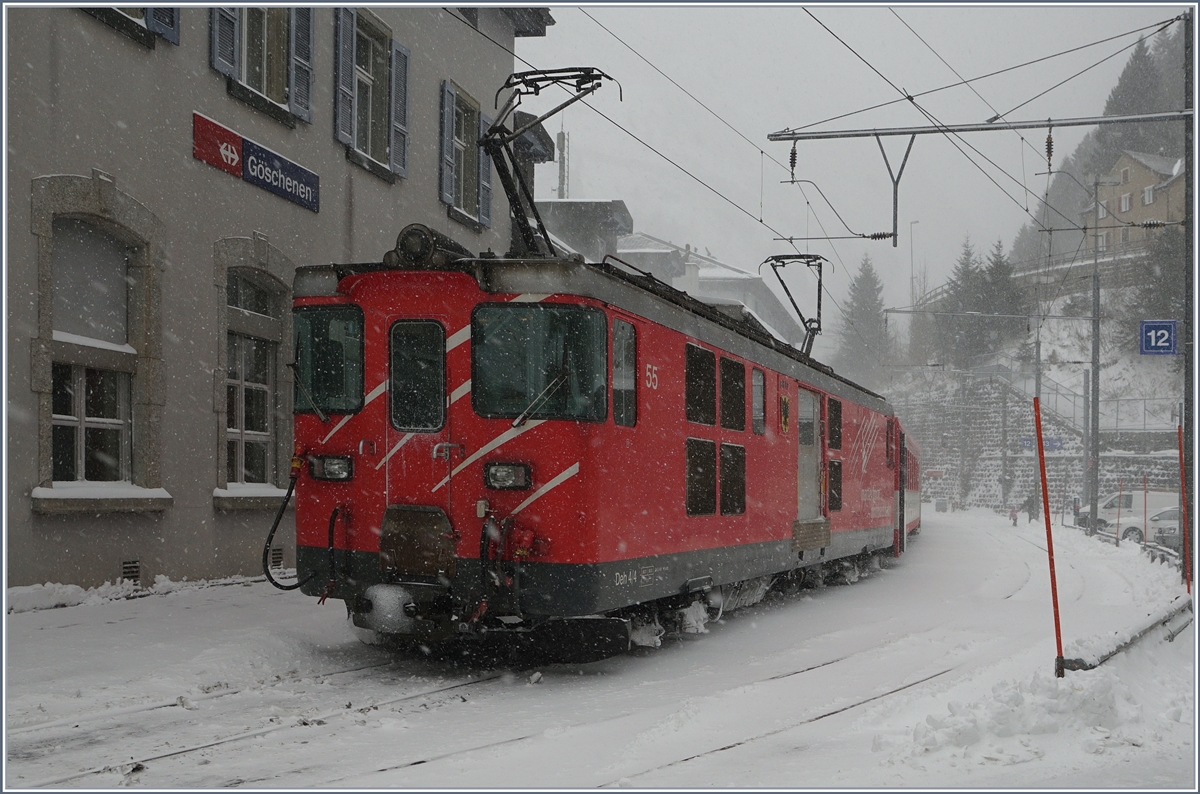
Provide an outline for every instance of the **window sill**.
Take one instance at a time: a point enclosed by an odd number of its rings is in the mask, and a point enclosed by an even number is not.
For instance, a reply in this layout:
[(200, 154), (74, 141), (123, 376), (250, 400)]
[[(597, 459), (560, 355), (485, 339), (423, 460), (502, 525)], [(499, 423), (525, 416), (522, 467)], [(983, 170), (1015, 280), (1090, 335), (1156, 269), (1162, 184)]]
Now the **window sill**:
[(155, 49), (155, 34), (148, 29), (141, 23), (112, 8), (83, 8), (81, 10), (149, 49)]
[(230, 76), (226, 76), (226, 85), (228, 95), (243, 102), (273, 118), (291, 129), (295, 129), (297, 117), (287, 109), (244, 85)]
[(472, 231), (478, 234), (484, 232), (485, 226), (475, 218), (467, 214), (459, 208), (452, 206), (448, 206), (447, 210), (447, 214), (450, 219), (468, 227)]
[(35, 487), (31, 494), (33, 511), (38, 514), (125, 513), (162, 512), (173, 505), (173, 498), (164, 488), (145, 488), (127, 483), (62, 482), (50, 488)]
[(384, 165), (355, 149), (352, 145), (346, 144), (346, 159), (368, 171), (377, 177), (391, 184), (395, 184), (397, 180), (397, 175)]
[[(213, 492), (213, 505), (215, 509), (223, 511), (262, 510), (277, 510), (287, 492), (268, 484), (232, 484), (226, 489), (216, 488)], [(295, 503), (290, 501), (288, 509), (293, 509)]]

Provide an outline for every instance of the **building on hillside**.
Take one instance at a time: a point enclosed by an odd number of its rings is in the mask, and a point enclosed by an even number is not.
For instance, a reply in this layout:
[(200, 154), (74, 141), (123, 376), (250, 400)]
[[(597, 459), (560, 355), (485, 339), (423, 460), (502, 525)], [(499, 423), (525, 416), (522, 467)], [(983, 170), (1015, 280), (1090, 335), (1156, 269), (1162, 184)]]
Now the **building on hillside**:
[[(1160, 228), (1148, 228), (1139, 224), (1150, 222), (1175, 224), (1184, 219), (1186, 207), (1186, 174), (1184, 160), (1124, 150), (1110, 172), (1100, 179), (1105, 183), (1098, 187), (1099, 207), (1089, 198), (1079, 217), (1080, 226), (1087, 229), (1082, 248), (1047, 260), (1031, 261), (1015, 266), (1014, 278), (1035, 300), (1046, 300), (1052, 297), (1091, 293), (1091, 265), (1097, 265), (1103, 288), (1122, 288), (1135, 284), (1140, 277), (1136, 264), (1142, 259)], [(922, 298), (922, 304), (934, 307), (947, 291), (945, 284)]]
[[(509, 206), (476, 142), (489, 121), (496, 92), (514, 69), (514, 38), (544, 35), (553, 18), (539, 8), (100, 8), (12, 7), (7, 9), (8, 404), (7, 573), (9, 586), (55, 581), (91, 586), (121, 578), (152, 582), (157, 575), (196, 579), (257, 572), (264, 538), (288, 481), (292, 408), (290, 290), (295, 266), (314, 263), (379, 261), (405, 224), (420, 221), (474, 251), (506, 252), (510, 244)], [(280, 562), (291, 562), (289, 520), (278, 534)]]
[(1089, 231), (1084, 242), (1090, 254), (1094, 249), (1102, 255), (1112, 256), (1131, 249), (1142, 250), (1157, 230), (1139, 225), (1147, 222), (1176, 223), (1183, 220), (1186, 208), (1183, 158), (1171, 158), (1124, 150), (1112, 169), (1101, 181), (1114, 184), (1102, 184), (1097, 188), (1099, 204), (1091, 202), (1081, 214), (1081, 222)]

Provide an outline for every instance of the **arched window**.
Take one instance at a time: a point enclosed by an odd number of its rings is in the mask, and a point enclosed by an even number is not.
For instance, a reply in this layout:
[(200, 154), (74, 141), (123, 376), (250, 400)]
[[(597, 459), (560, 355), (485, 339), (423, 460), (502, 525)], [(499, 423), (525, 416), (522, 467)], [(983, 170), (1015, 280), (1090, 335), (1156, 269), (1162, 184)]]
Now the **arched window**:
[(38, 485), (32, 492), (33, 509), (41, 513), (160, 511), (170, 506), (173, 498), (161, 487), (161, 423), (164, 392), (161, 362), (161, 278), (165, 259), (161, 221), (143, 205), (119, 189), (112, 176), (95, 169), (91, 176), (59, 175), (34, 178), (32, 186), (31, 225), (38, 242), (38, 281), (49, 287), (38, 291), (38, 334), (31, 356), (32, 388), (38, 395)]

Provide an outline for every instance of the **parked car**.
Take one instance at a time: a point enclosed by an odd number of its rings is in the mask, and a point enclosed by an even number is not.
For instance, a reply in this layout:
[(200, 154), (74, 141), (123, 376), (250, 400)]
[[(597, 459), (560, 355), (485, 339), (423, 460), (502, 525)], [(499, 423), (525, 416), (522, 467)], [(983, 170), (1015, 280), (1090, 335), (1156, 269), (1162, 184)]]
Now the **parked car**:
[(1110, 528), (1120, 536), (1121, 540), (1141, 543), (1145, 539), (1176, 549), (1180, 547), (1179, 519), (1181, 510), (1175, 506), (1158, 510), (1148, 517), (1148, 521), (1144, 522), (1141, 513), (1136, 511), (1128, 517), (1122, 515), (1119, 525), (1114, 525)]
[[(1112, 525), (1117, 522), (1119, 514), (1122, 527), (1135, 527), (1142, 530), (1144, 509), (1152, 514), (1170, 507), (1177, 507), (1179, 503), (1179, 494), (1172, 491), (1153, 491), (1143, 492), (1139, 490), (1121, 493), (1115, 492), (1102, 496), (1098, 501), (1097, 520), (1097, 528), (1111, 530)], [(1088, 505), (1084, 503), (1076, 523), (1080, 526), (1086, 526), (1088, 518)], [(1127, 516), (1133, 523), (1127, 523)]]
[(1149, 518), (1150, 531), (1149, 536), (1158, 544), (1180, 551), (1182, 550), (1182, 535), (1180, 529), (1180, 507), (1172, 507), (1157, 512)]

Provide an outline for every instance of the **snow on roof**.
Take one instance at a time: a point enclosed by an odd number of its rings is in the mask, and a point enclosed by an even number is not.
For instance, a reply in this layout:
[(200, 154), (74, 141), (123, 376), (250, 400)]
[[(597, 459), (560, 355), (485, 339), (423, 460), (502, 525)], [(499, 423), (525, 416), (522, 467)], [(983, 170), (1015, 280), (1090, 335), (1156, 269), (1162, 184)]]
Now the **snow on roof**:
[(1181, 158), (1166, 157), (1127, 150), (1122, 150), (1124, 154), (1159, 174), (1165, 176), (1176, 176), (1182, 168), (1183, 162)]

